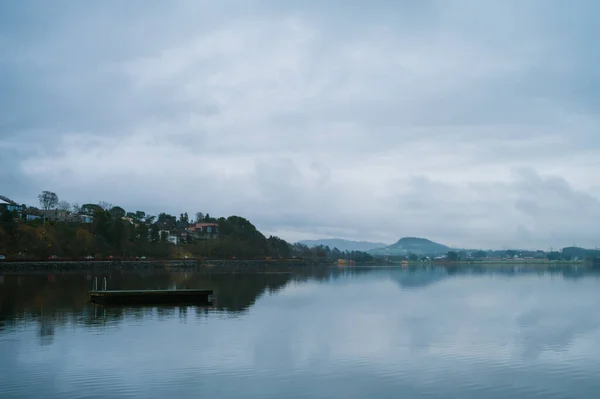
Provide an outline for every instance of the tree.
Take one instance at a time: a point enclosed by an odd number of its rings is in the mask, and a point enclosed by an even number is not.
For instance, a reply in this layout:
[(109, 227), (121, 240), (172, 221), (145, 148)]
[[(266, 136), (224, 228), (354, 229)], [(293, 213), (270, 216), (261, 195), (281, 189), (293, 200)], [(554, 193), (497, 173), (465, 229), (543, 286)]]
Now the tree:
[(518, 253), (514, 250), (508, 250), (504, 253), (506, 253), (507, 258), (514, 258), (514, 256)]
[(158, 227), (155, 223), (153, 226), (152, 224), (151, 230), (150, 239), (152, 243), (158, 243), (160, 240), (160, 232)]
[(552, 261), (556, 261), (561, 260), (562, 257), (560, 252), (556, 251), (550, 251), (547, 256), (548, 260)]
[(486, 252), (482, 250), (478, 250), (473, 253), (473, 257), (477, 259), (487, 258), (487, 254)]
[(195, 218), (196, 223), (200, 223), (204, 221), (204, 214), (201, 212), (197, 212), (196, 215), (196, 220)]
[[(135, 222), (131, 224), (119, 217), (126, 211), (119, 207), (108, 207), (107, 203), (93, 204), (84, 204), (80, 207), (76, 204), (70, 207), (76, 214), (94, 216), (90, 223), (69, 223), (65, 220), (60, 219), (49, 225), (42, 226), (41, 221), (29, 221), (25, 223), (19, 220), (19, 212), (23, 220), (29, 214), (42, 216), (45, 210), (56, 209), (69, 209), (65, 202), (60, 202), (55, 194), (48, 192), (39, 198), (44, 210), (31, 207), (22, 209), (18, 212), (0, 211), (0, 252), (12, 256), (33, 257), (44, 257), (55, 254), (66, 257), (79, 257), (89, 255), (100, 257), (111, 254), (127, 257), (135, 254), (152, 257), (159, 259), (186, 254), (226, 258), (236, 257), (243, 259), (274, 257), (286, 258), (294, 256), (328, 260), (344, 258), (367, 262), (371, 259), (369, 255), (361, 252), (350, 252), (342, 253), (339, 249), (323, 246), (311, 249), (301, 245), (291, 245), (283, 239), (273, 236), (267, 238), (247, 219), (237, 216), (214, 218), (207, 214), (199, 213), (198, 217), (201, 222), (211, 222), (217, 224), (204, 229), (205, 236), (197, 236), (193, 233), (184, 231), (186, 221), (191, 221), (188, 214), (182, 213), (176, 217), (165, 213), (155, 216), (147, 215), (143, 212), (124, 213)], [(189, 236), (177, 249), (170, 245), (168, 239), (171, 228), (176, 236)]]
[(167, 242), (168, 240), (169, 233), (166, 231), (160, 231), (160, 241), (163, 242)]
[(410, 262), (418, 261), (419, 259), (418, 255), (411, 253), (408, 258)]
[(38, 197), (41, 206), (44, 211), (44, 223), (45, 225), (47, 211), (48, 211), (57, 207), (59, 203), (59, 199), (56, 193), (48, 191), (43, 191)]
[(118, 206), (115, 206), (110, 209), (110, 212), (114, 219), (120, 219), (125, 216), (126, 212), (123, 208)]
[(0, 227), (4, 228), (4, 229), (10, 236), (14, 235), (15, 230), (16, 232), (17, 225), (14, 220), (18, 217), (17, 211), (5, 211), (0, 214)]
[(323, 258), (327, 257), (327, 253), (324, 246), (322, 245), (320, 245), (312, 248), (312, 252), (315, 256), (319, 258)]
[(62, 200), (60, 201), (59, 202), (57, 208), (62, 211), (70, 211), (71, 209), (71, 205), (68, 201)]
[(105, 201), (100, 201), (97, 205), (105, 211), (108, 211), (113, 207), (112, 204), (109, 203)]
[(89, 216), (93, 216), (96, 212), (100, 211), (104, 211), (103, 210), (99, 205), (93, 204), (85, 204), (81, 206), (80, 211), (81, 213)]
[(145, 220), (146, 216), (146, 215), (144, 211), (136, 211), (135, 214), (135, 219), (141, 222)]
[(177, 220), (176, 217), (165, 213), (160, 213), (158, 217), (157, 222), (158, 223), (161, 230), (171, 230), (175, 228)]
[(340, 250), (336, 247), (334, 247), (331, 252), (331, 257), (336, 260), (341, 258), (342, 254)]
[(189, 224), (189, 217), (187, 213), (187, 212), (180, 214), (179, 222), (186, 224), (186, 225)]
[(20, 215), (21, 219), (27, 221), (28, 217), (28, 210), (26, 205), (24, 204), (22, 204), (21, 207), (21, 213)]
[(87, 230), (83, 228), (78, 228), (75, 235), (74, 240), (76, 252), (80, 255), (84, 255), (85, 256), (90, 255), (93, 251), (93, 235)]
[(448, 261), (455, 262), (459, 260), (459, 255), (457, 252), (453, 251), (449, 251), (447, 254), (447, 257)]
[(274, 236), (270, 236), (267, 240), (269, 247), (269, 252), (273, 254), (273, 255), (277, 257), (286, 258), (290, 257), (290, 253), (291, 253), (289, 244), (284, 240), (278, 237)]

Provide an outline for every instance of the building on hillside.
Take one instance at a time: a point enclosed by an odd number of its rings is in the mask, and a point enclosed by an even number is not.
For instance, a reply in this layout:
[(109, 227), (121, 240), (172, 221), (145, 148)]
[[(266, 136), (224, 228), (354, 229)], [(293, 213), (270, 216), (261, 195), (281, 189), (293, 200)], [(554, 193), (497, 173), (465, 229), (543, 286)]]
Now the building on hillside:
[(168, 230), (159, 230), (159, 236), (161, 241), (166, 241), (174, 245), (178, 245), (180, 240), (179, 239), (175, 234)]
[(159, 230), (159, 236), (161, 241), (166, 241), (174, 245), (178, 245), (180, 241), (178, 237), (168, 230)]
[(71, 216), (70, 212), (63, 210), (45, 210), (44, 209), (43, 214), (48, 221), (67, 222), (71, 220)]
[(12, 205), (8, 202), (0, 198), (0, 209), (1, 211), (8, 210), (8, 207)]
[(211, 239), (216, 238), (219, 234), (219, 227), (218, 223), (197, 223), (188, 227), (188, 231), (193, 232), (199, 238)]
[(158, 221), (155, 223), (159, 230), (164, 231), (170, 231), (175, 229), (176, 227), (176, 223), (171, 220), (160, 220), (162, 221)]
[(15, 202), (4, 196), (0, 196), (0, 209), (9, 211), (10, 212), (15, 211), (19, 212), (21, 211), (21, 207)]
[(70, 218), (72, 222), (74, 222), (84, 224), (89, 224), (93, 223), (94, 219), (94, 217), (90, 215), (80, 214), (75, 214), (70, 216)]
[(90, 215), (80, 214), (75, 214), (65, 210), (46, 210), (41, 212), (45, 217), (48, 221), (64, 222), (75, 223), (88, 224), (93, 223), (94, 218)]
[(36, 220), (41, 218), (40, 214), (35, 212), (30, 212), (30, 208), (24, 207), (26, 206), (21, 206), (4, 196), (0, 196), (0, 211), (5, 210), (11, 212), (17, 212), (19, 218), (24, 219), (28, 221)]

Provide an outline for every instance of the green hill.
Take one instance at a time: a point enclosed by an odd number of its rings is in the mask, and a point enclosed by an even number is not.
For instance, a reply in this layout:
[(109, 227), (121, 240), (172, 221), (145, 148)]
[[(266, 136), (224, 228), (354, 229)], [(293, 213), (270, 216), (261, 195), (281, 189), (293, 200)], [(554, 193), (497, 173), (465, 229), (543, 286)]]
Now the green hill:
[(410, 254), (423, 255), (429, 255), (433, 256), (438, 255), (445, 254), (452, 249), (451, 248), (439, 243), (437, 243), (427, 239), (414, 237), (403, 237), (395, 243), (387, 247), (374, 249), (368, 252), (372, 255), (406, 255)]

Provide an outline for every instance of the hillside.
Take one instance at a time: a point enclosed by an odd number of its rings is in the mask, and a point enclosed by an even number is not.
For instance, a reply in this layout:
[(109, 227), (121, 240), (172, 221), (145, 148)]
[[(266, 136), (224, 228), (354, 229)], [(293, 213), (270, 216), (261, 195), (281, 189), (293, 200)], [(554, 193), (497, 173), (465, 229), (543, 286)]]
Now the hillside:
[(381, 243), (377, 243), (361, 241), (355, 241), (340, 239), (321, 239), (317, 240), (306, 240), (298, 242), (309, 247), (320, 246), (318, 245), (328, 246), (332, 249), (337, 248), (341, 251), (361, 251), (365, 252), (377, 248), (382, 248), (387, 246), (387, 244)]
[(406, 255), (410, 254), (423, 255), (438, 255), (445, 254), (452, 249), (442, 244), (440, 244), (423, 238), (409, 237), (404, 237), (397, 241), (396, 243), (386, 247), (374, 249), (368, 252), (372, 255)]

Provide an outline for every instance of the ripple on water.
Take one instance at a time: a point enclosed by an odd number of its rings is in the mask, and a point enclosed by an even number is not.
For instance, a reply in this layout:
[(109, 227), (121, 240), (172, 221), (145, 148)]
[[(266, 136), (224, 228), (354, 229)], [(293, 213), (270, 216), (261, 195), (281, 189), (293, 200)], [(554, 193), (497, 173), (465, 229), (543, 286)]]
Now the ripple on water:
[[(0, 331), (0, 398), (62, 398), (99, 397), (123, 398), (204, 397), (261, 399), (266, 398), (398, 398), (455, 398), (468, 399), (595, 398), (600, 390), (600, 355), (594, 343), (600, 341), (597, 282), (567, 283), (546, 276), (501, 278), (446, 276), (443, 283), (432, 280), (424, 286), (412, 285), (410, 291), (396, 285), (386, 273), (358, 276), (339, 286), (333, 278), (326, 283), (299, 282), (303, 289), (259, 297), (249, 306), (240, 306), (240, 312), (186, 308), (107, 309), (95, 307), (62, 309), (36, 316), (26, 312), (1, 317), (7, 320)], [(372, 295), (355, 295), (363, 282), (373, 289)], [(303, 301), (292, 301), (300, 293)]]

